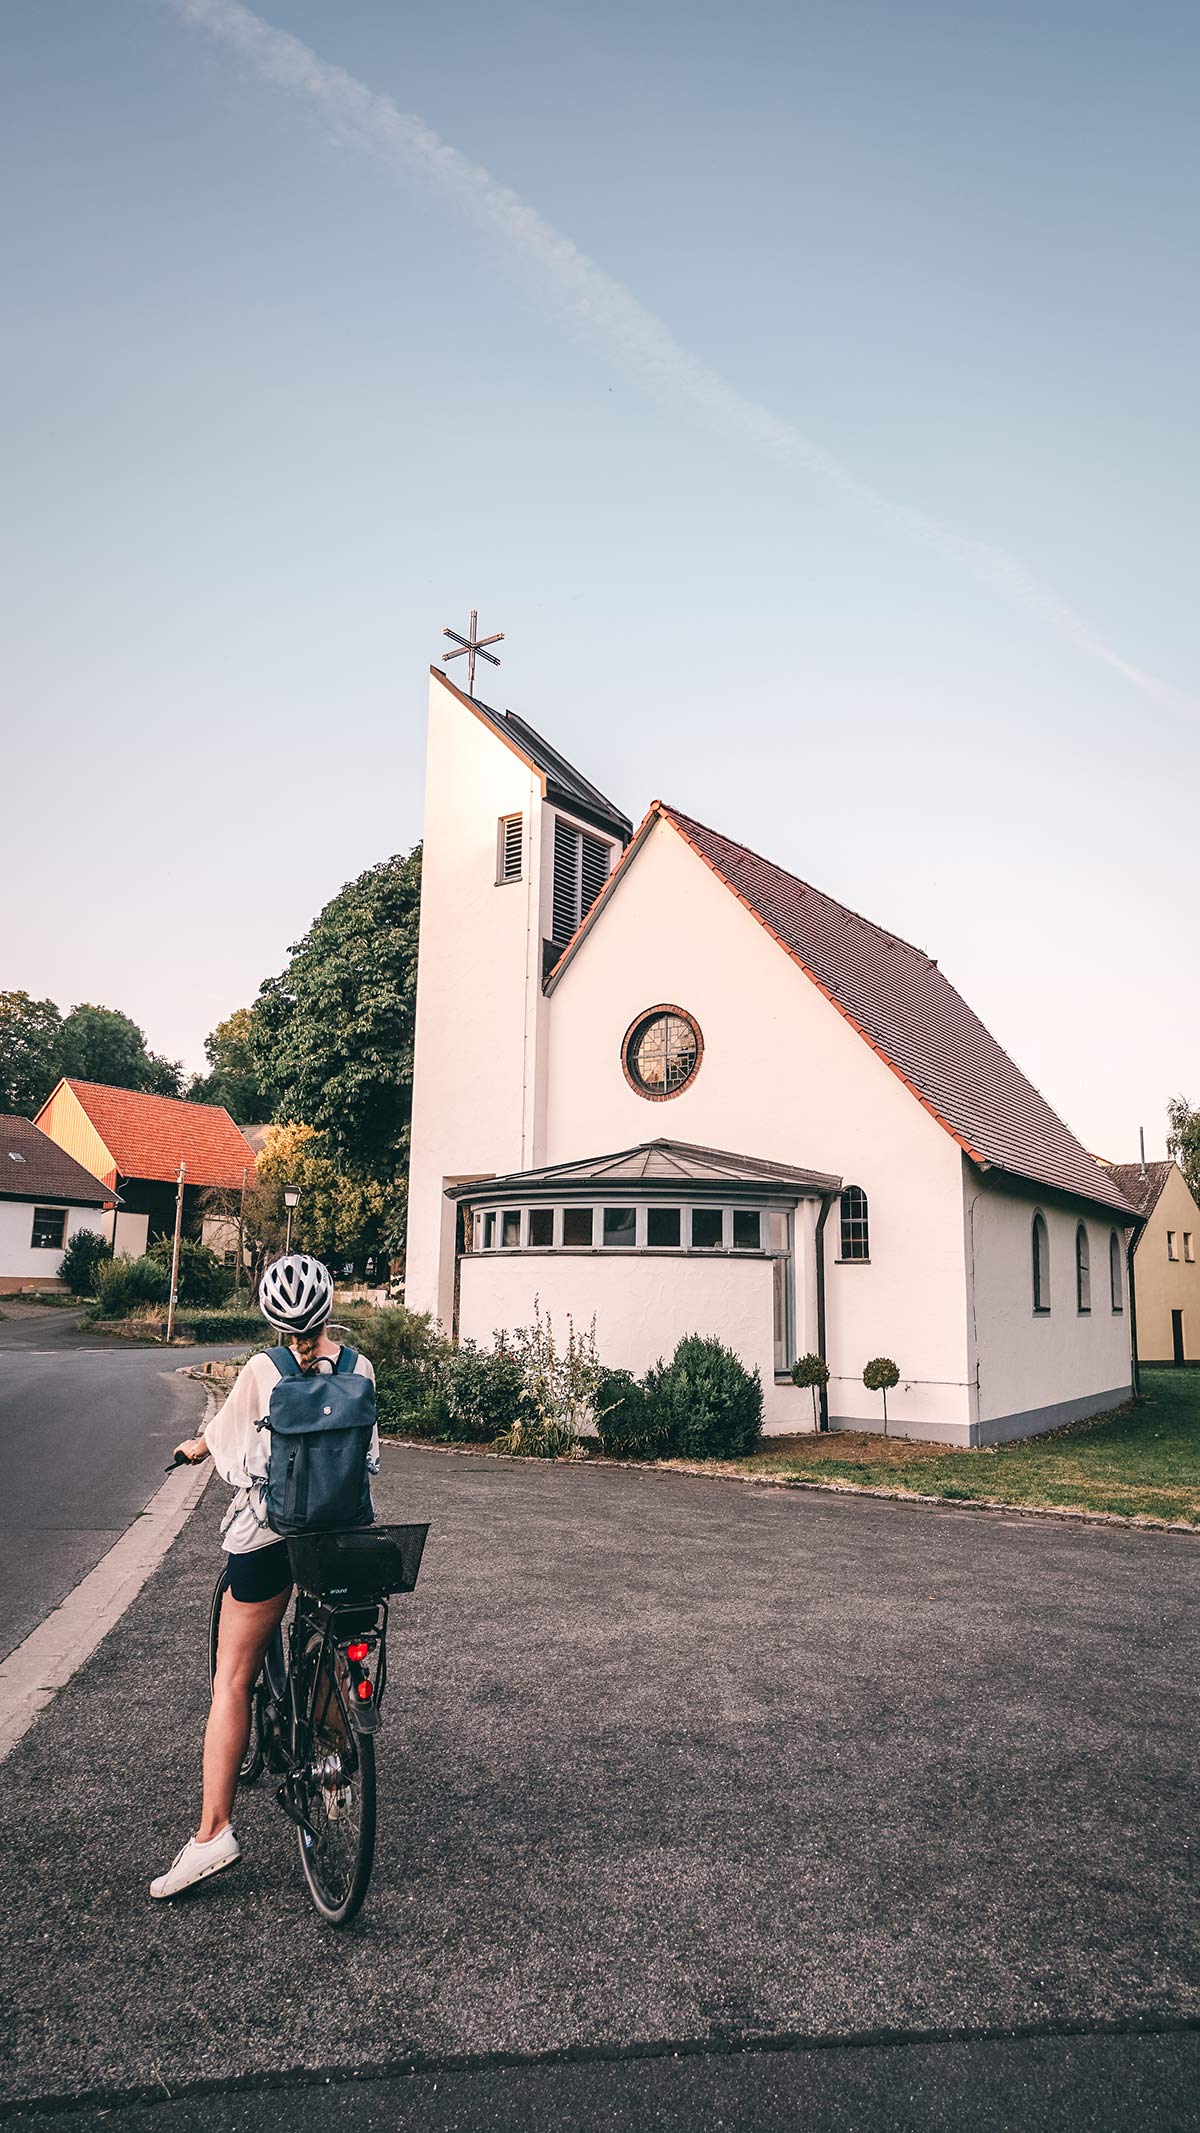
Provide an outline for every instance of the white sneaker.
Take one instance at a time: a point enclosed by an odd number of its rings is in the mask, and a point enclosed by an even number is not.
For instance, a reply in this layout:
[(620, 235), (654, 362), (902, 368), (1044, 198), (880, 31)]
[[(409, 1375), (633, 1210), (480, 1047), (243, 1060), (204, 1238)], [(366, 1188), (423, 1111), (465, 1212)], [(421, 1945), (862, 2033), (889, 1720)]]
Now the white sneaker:
[(171, 1898), (211, 1876), (235, 1864), (241, 1856), (240, 1844), (230, 1825), (212, 1839), (202, 1843), (190, 1837), (168, 1871), (150, 1883), (150, 1896), (156, 1899)]

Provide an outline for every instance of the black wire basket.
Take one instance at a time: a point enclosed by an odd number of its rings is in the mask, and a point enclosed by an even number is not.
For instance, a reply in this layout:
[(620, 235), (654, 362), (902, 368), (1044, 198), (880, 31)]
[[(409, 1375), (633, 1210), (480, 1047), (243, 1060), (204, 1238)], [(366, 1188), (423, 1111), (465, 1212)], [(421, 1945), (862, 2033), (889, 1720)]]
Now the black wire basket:
[(378, 1525), (358, 1530), (304, 1533), (288, 1537), (287, 1543), (294, 1580), (303, 1591), (328, 1600), (360, 1600), (413, 1591), (417, 1582), (428, 1524)]

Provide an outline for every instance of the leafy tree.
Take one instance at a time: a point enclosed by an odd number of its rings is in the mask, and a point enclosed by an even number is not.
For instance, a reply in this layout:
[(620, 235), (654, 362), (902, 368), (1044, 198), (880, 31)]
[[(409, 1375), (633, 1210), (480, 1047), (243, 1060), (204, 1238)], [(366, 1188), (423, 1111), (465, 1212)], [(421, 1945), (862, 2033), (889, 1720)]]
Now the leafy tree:
[(867, 1362), (863, 1371), (863, 1384), (869, 1390), (880, 1390), (883, 1402), (883, 1433), (886, 1439), (888, 1432), (887, 1391), (899, 1383), (899, 1370), (893, 1359), (886, 1357), (876, 1357)]
[(1184, 1097), (1179, 1097), (1168, 1103), (1168, 1115), (1171, 1129), (1168, 1141), (1168, 1151), (1179, 1163), (1194, 1196), (1200, 1198), (1200, 1108), (1193, 1109)]
[(63, 1023), (58, 1007), (50, 999), (35, 1000), (25, 991), (0, 991), (0, 1111), (33, 1117), (63, 1072), (60, 1064)]
[(310, 1251), (335, 1268), (347, 1257), (359, 1261), (369, 1253), (390, 1254), (403, 1213), (404, 1183), (363, 1177), (338, 1165), (327, 1137), (305, 1124), (290, 1123), (272, 1128), (257, 1161), (257, 1177), (247, 1188), (245, 1210), (247, 1244), (255, 1260), (255, 1281), (263, 1265), (283, 1250), (287, 1223), (282, 1191), (287, 1183), (299, 1186), (301, 1198), (293, 1220), (293, 1247)]
[(331, 1155), (362, 1180), (389, 1179), (406, 1169), (410, 1126), (421, 859), (420, 848), (379, 863), (345, 886), (322, 910), (305, 937), (292, 951), (287, 970), (264, 984), (253, 1009), (248, 1047), (251, 1063), (276, 1119), (302, 1119), (325, 1136)]
[(816, 1353), (810, 1352), (799, 1358), (793, 1364), (791, 1374), (793, 1382), (798, 1388), (810, 1388), (812, 1398), (814, 1429), (819, 1429), (818, 1390), (827, 1385), (830, 1374), (828, 1363)]
[(126, 1015), (111, 1008), (85, 1003), (74, 1007), (61, 1024), (59, 1049), (62, 1073), (78, 1079), (153, 1093), (179, 1095), (181, 1091), (181, 1065), (148, 1051), (143, 1031)]
[(261, 1123), (269, 1119), (271, 1112), (270, 1100), (260, 1084), (252, 1051), (252, 1009), (241, 1007), (219, 1024), (205, 1041), (205, 1053), (211, 1070), (206, 1076), (194, 1076), (186, 1091), (189, 1100), (215, 1105), (223, 1105), (238, 1124)]

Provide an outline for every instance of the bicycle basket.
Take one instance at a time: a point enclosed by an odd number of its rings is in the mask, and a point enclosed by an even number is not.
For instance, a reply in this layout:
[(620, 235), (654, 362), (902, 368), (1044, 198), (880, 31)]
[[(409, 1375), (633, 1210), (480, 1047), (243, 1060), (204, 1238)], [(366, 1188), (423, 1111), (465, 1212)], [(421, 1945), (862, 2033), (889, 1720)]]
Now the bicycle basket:
[(317, 1531), (288, 1536), (287, 1543), (293, 1576), (301, 1590), (330, 1600), (357, 1599), (412, 1591), (416, 1585), (428, 1524), (410, 1524), (328, 1532)]

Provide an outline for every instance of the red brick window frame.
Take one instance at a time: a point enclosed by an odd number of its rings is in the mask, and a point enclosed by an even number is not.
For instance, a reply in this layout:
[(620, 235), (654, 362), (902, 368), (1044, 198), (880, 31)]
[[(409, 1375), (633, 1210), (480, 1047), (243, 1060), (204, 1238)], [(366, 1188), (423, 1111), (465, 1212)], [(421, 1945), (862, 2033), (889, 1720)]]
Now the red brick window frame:
[[(704, 1040), (696, 1018), (677, 1004), (661, 1003), (642, 1011), (628, 1027), (621, 1045), (622, 1070), (631, 1088), (643, 1099), (654, 1102), (668, 1101), (684, 1092), (694, 1082), (703, 1058)], [(658, 1051), (665, 1085), (657, 1087), (650, 1072), (645, 1070)], [(688, 1062), (680, 1074), (682, 1060)]]

